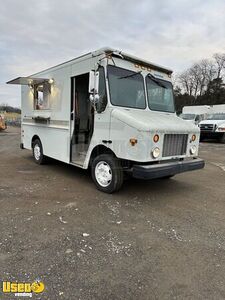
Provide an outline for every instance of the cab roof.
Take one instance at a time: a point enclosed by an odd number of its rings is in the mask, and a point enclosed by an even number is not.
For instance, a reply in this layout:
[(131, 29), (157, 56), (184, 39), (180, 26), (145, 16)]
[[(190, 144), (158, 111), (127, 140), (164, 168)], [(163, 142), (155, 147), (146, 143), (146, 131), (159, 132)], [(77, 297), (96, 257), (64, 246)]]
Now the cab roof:
[(100, 49), (80, 56), (73, 59), (57, 65), (38, 72), (28, 77), (19, 77), (15, 79), (11, 80), (6, 83), (11, 84), (28, 84), (28, 81), (46, 81), (49, 79), (43, 78), (36, 78), (35, 75), (65, 65), (75, 62), (79, 60), (92, 57), (96, 57), (104, 54), (116, 57), (127, 60), (127, 61), (131, 61), (137, 64), (143, 65), (158, 71), (160, 71), (169, 75), (173, 72), (172, 70), (157, 64), (155, 64), (151, 62), (137, 57), (126, 53), (122, 51), (108, 47), (103, 47), (105, 48), (100, 48)]
[(54, 68), (75, 62), (77, 60), (84, 59), (86, 58), (99, 56), (105, 54), (113, 56), (122, 58), (135, 63), (143, 65), (143, 64), (151, 68), (156, 70), (161, 71), (167, 74), (172, 74), (173, 71), (170, 69), (143, 59), (137, 57), (126, 53), (117, 49), (112, 48), (108, 47), (104, 47), (94, 51), (90, 52), (67, 61), (54, 66), (41, 71), (32, 75), (32, 76), (39, 73), (47, 71), (53, 68)]

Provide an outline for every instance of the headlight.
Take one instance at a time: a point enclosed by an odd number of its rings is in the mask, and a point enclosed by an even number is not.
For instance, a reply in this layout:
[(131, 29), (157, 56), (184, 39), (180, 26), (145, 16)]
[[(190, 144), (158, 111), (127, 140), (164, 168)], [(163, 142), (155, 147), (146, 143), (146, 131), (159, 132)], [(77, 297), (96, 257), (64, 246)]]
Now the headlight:
[(190, 152), (193, 156), (197, 151), (197, 147), (196, 146), (192, 146), (190, 149)]
[(218, 129), (217, 130), (221, 132), (225, 132), (225, 126), (223, 127), (218, 127)]
[(156, 147), (152, 149), (152, 154), (153, 158), (155, 158), (159, 157), (160, 153), (160, 149), (157, 147)]

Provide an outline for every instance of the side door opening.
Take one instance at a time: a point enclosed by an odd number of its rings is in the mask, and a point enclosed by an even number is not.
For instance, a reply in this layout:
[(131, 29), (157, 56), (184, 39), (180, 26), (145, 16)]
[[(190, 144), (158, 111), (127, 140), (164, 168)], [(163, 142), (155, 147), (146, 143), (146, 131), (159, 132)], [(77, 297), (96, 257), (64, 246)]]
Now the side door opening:
[(93, 133), (94, 115), (94, 110), (90, 103), (88, 90), (89, 86), (89, 73), (79, 75), (72, 78), (71, 84), (71, 88), (72, 93), (71, 98), (71, 123), (73, 127), (72, 129), (71, 144), (71, 162), (79, 165), (83, 165), (90, 142)]

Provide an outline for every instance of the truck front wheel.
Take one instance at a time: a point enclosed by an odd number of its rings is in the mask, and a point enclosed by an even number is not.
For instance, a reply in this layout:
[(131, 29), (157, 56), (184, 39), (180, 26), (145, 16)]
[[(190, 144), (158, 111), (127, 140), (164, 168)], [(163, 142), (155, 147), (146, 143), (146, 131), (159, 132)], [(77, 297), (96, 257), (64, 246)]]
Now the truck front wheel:
[(103, 154), (98, 156), (97, 156), (92, 163), (92, 177), (94, 182), (98, 189), (106, 193), (111, 193), (115, 192), (119, 190), (123, 183), (123, 170), (121, 166), (120, 162), (117, 158), (112, 155), (108, 154)]

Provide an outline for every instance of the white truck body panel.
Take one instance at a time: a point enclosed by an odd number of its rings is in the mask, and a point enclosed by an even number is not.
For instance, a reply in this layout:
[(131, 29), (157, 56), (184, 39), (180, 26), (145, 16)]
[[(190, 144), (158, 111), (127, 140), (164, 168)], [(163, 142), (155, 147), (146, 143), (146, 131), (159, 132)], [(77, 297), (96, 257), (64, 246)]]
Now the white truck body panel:
[(217, 104), (219, 105), (214, 105), (213, 104), (211, 113), (225, 113), (225, 104)]
[(185, 114), (194, 114), (198, 115), (203, 114), (207, 114), (211, 113), (211, 106), (205, 105), (201, 105), (197, 106), (184, 106), (182, 110), (182, 113)]
[(215, 113), (225, 113), (225, 104), (217, 104), (219, 105), (214, 105), (208, 106), (210, 105), (191, 106), (184, 106), (182, 110), (182, 113), (186, 114), (190, 113), (191, 114), (207, 114), (207, 115)]

